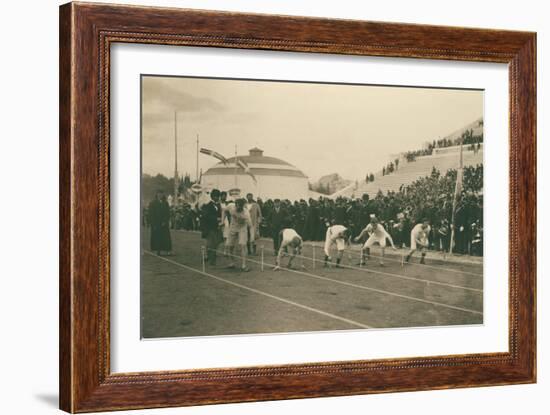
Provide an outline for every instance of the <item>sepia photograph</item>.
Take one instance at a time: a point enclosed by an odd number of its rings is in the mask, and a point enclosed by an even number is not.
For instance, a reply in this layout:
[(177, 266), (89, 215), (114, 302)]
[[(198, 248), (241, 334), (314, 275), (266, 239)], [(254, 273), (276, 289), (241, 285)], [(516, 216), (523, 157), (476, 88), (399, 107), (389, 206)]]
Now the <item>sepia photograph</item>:
[(483, 325), (483, 172), (484, 90), (475, 89), (434, 88), (415, 85), (380, 85), (270, 80), (141, 75), (141, 234), (140, 321), (142, 339), (356, 330)]

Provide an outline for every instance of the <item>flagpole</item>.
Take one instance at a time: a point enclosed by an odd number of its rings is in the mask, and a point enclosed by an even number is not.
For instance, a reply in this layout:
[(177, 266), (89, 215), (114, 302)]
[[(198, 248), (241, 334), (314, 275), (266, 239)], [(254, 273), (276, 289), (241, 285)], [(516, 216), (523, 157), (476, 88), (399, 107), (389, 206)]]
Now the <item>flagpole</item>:
[(460, 147), (459, 166), (459, 170), (457, 170), (457, 176), (455, 186), (455, 191), (453, 201), (452, 211), (451, 226), (451, 237), (450, 241), (449, 254), (452, 255), (453, 251), (454, 244), (455, 228), (455, 218), (456, 206), (458, 197), (460, 182), (464, 179), (462, 178), (463, 162), (463, 137), (462, 139)]
[(234, 176), (234, 180), (235, 188), (238, 188), (237, 179), (237, 171), (238, 167), (237, 160), (237, 145), (235, 145), (235, 161)]
[(175, 205), (177, 203), (178, 195), (178, 165), (177, 154), (178, 150), (177, 135), (177, 113), (175, 110), (174, 115), (174, 139), (175, 161), (174, 182), (174, 201)]
[(200, 180), (199, 177), (199, 134), (197, 134), (196, 137), (196, 180), (197, 184)]

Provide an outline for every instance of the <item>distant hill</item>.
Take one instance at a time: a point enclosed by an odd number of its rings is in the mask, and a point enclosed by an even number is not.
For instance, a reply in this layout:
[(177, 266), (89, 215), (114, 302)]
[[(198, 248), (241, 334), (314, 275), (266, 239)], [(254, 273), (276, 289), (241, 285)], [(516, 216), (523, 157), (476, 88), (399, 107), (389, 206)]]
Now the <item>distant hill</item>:
[(322, 194), (329, 195), (349, 186), (352, 182), (351, 180), (343, 179), (340, 175), (336, 173), (332, 173), (324, 176), (320, 178), (317, 182), (311, 184), (311, 190)]

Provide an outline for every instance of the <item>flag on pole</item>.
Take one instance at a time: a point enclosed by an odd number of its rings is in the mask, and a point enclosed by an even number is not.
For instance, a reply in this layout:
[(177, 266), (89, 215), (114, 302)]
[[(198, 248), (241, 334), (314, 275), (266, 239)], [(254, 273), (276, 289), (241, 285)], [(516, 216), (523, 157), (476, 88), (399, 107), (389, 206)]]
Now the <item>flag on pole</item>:
[(243, 171), (252, 178), (255, 184), (256, 183), (257, 185), (257, 180), (255, 176), (251, 171), (250, 168), (247, 163), (242, 160), (237, 158), (236, 161), (237, 165), (245, 170)]
[(228, 163), (228, 161), (224, 156), (217, 152), (209, 149), (204, 148), (200, 148), (200, 153), (211, 156), (219, 160), (225, 165), (229, 164)]

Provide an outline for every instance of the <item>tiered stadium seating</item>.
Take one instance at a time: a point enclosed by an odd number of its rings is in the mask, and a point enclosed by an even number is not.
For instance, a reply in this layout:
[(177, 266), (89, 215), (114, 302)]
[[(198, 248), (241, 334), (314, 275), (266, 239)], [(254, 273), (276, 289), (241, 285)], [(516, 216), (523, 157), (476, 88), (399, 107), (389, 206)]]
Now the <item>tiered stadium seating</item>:
[[(405, 160), (400, 160), (398, 170), (388, 175), (383, 176), (381, 170), (374, 174), (375, 178), (374, 181), (369, 183), (361, 182), (357, 186), (353, 184), (332, 195), (331, 198), (335, 198), (339, 196), (350, 197), (360, 197), (365, 193), (374, 198), (380, 189), (384, 193), (391, 191), (398, 191), (401, 185), (408, 185), (420, 177), (424, 177), (430, 175), (434, 167), (444, 175), (450, 169), (456, 169), (459, 165), (459, 152), (453, 150), (444, 153), (429, 156), (417, 157), (416, 161), (408, 162)], [(483, 149), (476, 153), (466, 150), (467, 146), (464, 146), (463, 157), (464, 166), (483, 164)]]

